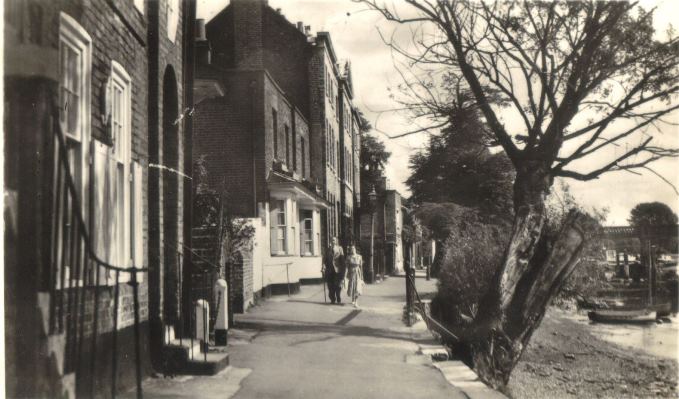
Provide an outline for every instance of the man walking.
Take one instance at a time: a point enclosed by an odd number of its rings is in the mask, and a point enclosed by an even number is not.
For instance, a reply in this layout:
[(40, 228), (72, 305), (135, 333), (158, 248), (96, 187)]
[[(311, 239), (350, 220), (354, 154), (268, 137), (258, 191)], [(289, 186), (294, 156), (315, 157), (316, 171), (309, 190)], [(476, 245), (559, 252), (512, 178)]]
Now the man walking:
[(325, 278), (328, 288), (331, 303), (336, 304), (334, 303), (340, 304), (341, 300), (340, 296), (341, 290), (341, 284), (344, 277), (345, 270), (343, 249), (338, 244), (337, 238), (333, 237), (331, 241), (331, 245), (326, 252), (324, 264), (321, 271)]

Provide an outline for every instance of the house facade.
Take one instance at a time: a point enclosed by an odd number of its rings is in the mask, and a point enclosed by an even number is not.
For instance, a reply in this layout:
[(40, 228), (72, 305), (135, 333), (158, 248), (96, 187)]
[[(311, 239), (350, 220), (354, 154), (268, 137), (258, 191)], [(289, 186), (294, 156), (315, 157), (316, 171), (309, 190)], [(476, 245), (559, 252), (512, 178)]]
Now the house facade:
[(292, 24), (264, 1), (234, 0), (206, 24), (204, 41), (199, 34), (200, 46), (196, 76), (197, 102), (194, 123), (193, 157), (200, 161), (206, 172), (204, 178), (206, 190), (222, 194), (230, 216), (247, 219), (255, 231), (251, 251), (243, 256), (241, 270), (230, 282), (236, 311), (243, 311), (260, 295), (296, 289), (301, 281), (321, 279), (322, 256), (332, 237), (338, 237), (347, 246), (355, 226), (352, 221), (357, 179), (355, 155), (358, 132), (348, 63), (342, 67), (335, 56), (329, 34), (321, 32), (314, 37), (303, 23)]
[(190, 106), (191, 77), (188, 59), (192, 48), (195, 5), (193, 1), (96, 0), (36, 1), (9, 1), (5, 5), (5, 121), (7, 218), (11, 221), (5, 233), (6, 250), (5, 258), (7, 395), (13, 397), (90, 397), (131, 389), (155, 369), (161, 372), (165, 325), (176, 323), (181, 306), (180, 248), (185, 239), (185, 206), (191, 183), (184, 176), (190, 176), (190, 132), (184, 110)]
[(403, 231), (404, 227), (404, 212), (403, 199), (398, 191), (388, 188), (387, 179), (383, 176), (375, 186), (375, 203), (366, 205), (360, 215), (360, 245), (367, 264), (366, 275), (371, 281), (393, 274), (398, 274), (404, 272), (404, 257), (410, 255), (406, 254)]

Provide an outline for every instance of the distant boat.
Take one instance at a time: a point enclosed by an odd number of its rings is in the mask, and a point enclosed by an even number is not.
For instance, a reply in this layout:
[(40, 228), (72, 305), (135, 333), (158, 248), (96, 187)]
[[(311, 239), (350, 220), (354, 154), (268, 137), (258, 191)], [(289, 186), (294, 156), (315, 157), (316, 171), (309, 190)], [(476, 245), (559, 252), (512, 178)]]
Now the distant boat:
[(657, 311), (646, 309), (629, 310), (617, 309), (601, 309), (588, 312), (589, 319), (596, 322), (611, 323), (642, 323), (655, 322), (657, 315)]

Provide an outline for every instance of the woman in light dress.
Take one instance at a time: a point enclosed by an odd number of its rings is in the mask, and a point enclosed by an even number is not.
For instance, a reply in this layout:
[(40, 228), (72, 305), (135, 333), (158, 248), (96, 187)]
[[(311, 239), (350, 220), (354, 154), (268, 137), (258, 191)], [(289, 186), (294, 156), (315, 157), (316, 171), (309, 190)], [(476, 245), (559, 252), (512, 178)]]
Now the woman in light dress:
[(358, 307), (358, 298), (362, 293), (363, 286), (362, 265), (362, 257), (358, 254), (354, 245), (351, 245), (349, 249), (349, 255), (346, 259), (347, 294), (355, 308)]

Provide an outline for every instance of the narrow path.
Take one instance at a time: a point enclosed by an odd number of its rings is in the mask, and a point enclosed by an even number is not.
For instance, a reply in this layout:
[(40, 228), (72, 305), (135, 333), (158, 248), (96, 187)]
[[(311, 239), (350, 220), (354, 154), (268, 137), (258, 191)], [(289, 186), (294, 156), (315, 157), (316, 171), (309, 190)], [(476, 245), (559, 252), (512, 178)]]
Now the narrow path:
[[(324, 304), (322, 285), (304, 286), (298, 295), (273, 297), (245, 314), (236, 317), (237, 328), (229, 332), (230, 367), (219, 375), (208, 377), (186, 376), (173, 379), (154, 379), (144, 384), (145, 397), (202, 398), (274, 399), (333, 398), (341, 399), (420, 398), (445, 399), (467, 398), (457, 389), (452, 387), (424, 355), (418, 355), (418, 343), (431, 343), (430, 336), (423, 326), (408, 328), (402, 322), (403, 307), (405, 299), (405, 279), (393, 276), (380, 284), (367, 286), (358, 310), (349, 305), (341, 306)], [(419, 292), (429, 292), (435, 290), (435, 282), (417, 278)]]
[[(235, 319), (239, 326), (259, 332), (249, 345), (234, 345), (229, 349), (231, 365), (251, 369), (252, 373), (243, 380), (235, 398), (446, 398), (454, 398), (458, 395), (437, 370), (416, 353), (418, 349), (417, 341), (427, 339), (425, 332), (406, 327), (402, 321), (405, 286), (404, 278), (393, 277), (380, 284), (367, 286), (365, 295), (361, 297), (359, 310), (349, 305), (341, 306), (325, 304), (321, 285), (303, 287), (300, 294), (290, 297), (277, 297)], [(435, 289), (435, 283), (418, 279), (418, 285), (423, 292)]]

